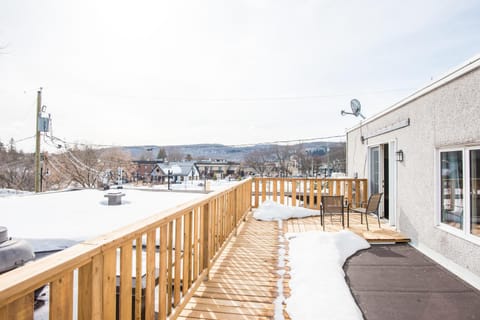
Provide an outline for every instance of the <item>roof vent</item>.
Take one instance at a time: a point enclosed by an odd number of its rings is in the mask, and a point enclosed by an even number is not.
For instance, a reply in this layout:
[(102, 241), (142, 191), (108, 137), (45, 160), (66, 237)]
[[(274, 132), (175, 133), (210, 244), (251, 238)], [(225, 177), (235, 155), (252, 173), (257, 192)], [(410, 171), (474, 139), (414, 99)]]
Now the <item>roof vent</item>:
[(8, 236), (8, 231), (6, 227), (0, 226), (0, 274), (11, 270), (23, 265), (27, 262), (33, 260), (35, 256), (32, 246), (28, 242), (24, 240), (10, 239)]

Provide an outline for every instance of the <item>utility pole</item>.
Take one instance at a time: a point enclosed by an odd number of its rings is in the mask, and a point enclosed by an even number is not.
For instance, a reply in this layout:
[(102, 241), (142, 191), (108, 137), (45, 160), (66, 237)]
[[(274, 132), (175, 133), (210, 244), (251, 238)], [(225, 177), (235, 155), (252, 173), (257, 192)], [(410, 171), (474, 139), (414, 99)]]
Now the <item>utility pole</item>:
[(36, 126), (36, 137), (35, 160), (35, 193), (40, 192), (40, 181), (41, 177), (40, 164), (40, 130), (39, 125), (41, 106), (41, 95), (42, 89), (40, 86), (40, 88), (37, 92), (37, 105), (35, 118)]

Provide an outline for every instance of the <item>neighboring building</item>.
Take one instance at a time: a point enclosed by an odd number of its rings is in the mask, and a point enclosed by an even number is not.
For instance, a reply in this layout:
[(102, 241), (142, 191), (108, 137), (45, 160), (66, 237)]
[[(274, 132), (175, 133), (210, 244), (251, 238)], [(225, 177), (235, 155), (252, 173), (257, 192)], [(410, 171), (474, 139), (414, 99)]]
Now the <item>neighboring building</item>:
[(184, 181), (195, 180), (199, 180), (200, 176), (198, 170), (195, 165), (194, 161), (186, 161), (182, 162), (157, 163), (153, 168), (151, 172), (152, 182), (165, 183), (167, 182), (169, 171), (170, 173), (171, 181), (169, 182), (175, 183), (179, 183)]
[(153, 169), (159, 162), (158, 160), (134, 160), (135, 167), (133, 172), (131, 172), (131, 175), (135, 182), (136, 181), (140, 181), (151, 182), (151, 173)]
[(414, 246), (478, 288), (480, 288), (480, 55), (436, 81), (375, 116), (362, 122), (347, 132), (347, 175), (369, 179), (369, 193), (383, 192), (385, 196), (382, 211), (382, 216), (401, 232), (410, 237)]
[(235, 176), (239, 175), (240, 167), (240, 163), (221, 159), (211, 159), (207, 160), (201, 160), (196, 162), (195, 165), (203, 178), (206, 173), (209, 178), (223, 179), (228, 176)]

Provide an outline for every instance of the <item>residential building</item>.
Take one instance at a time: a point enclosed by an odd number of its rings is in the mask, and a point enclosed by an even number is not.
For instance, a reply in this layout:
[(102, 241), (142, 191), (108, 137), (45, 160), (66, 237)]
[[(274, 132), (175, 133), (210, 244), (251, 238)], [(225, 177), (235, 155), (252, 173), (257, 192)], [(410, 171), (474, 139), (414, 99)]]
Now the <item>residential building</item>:
[(131, 172), (131, 177), (133, 177), (134, 181), (140, 181), (151, 182), (151, 173), (153, 169), (159, 162), (158, 160), (134, 160), (135, 167), (133, 172)]
[(175, 162), (157, 163), (153, 168), (150, 174), (153, 182), (166, 183), (169, 175), (172, 183), (178, 183), (191, 180), (199, 180), (200, 176), (199, 172), (195, 165), (194, 161), (185, 161), (181, 162)]
[(480, 100), (480, 55), (464, 64), (382, 112), (358, 124), (347, 131), (347, 172), (349, 176), (369, 179), (369, 193), (383, 192), (384, 198), (381, 215), (400, 231), (411, 238), (412, 245), (480, 289)]
[(202, 177), (206, 174), (210, 178), (223, 179), (228, 176), (235, 176), (239, 174), (240, 168), (240, 163), (226, 160), (222, 159), (209, 159), (207, 160), (201, 160), (196, 162), (195, 164)]

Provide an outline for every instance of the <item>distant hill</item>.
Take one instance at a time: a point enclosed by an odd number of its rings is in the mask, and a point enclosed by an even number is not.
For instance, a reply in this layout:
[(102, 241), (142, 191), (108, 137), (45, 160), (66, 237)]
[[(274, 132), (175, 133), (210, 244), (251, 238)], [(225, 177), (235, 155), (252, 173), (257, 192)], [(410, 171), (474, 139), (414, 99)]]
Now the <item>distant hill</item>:
[[(167, 155), (177, 154), (185, 156), (189, 155), (194, 159), (225, 159), (229, 161), (235, 161), (239, 162), (243, 161), (245, 156), (255, 150), (264, 150), (276, 146), (272, 144), (262, 144), (246, 146), (230, 146), (219, 144), (195, 144), (191, 145), (161, 146), (154, 145), (138, 146), (128, 146), (121, 148), (125, 151), (131, 154), (133, 160), (152, 160), (156, 158), (160, 149), (165, 148)], [(344, 158), (345, 142), (321, 142), (310, 142), (301, 144), (304, 150), (314, 155), (322, 156), (329, 153)]]

